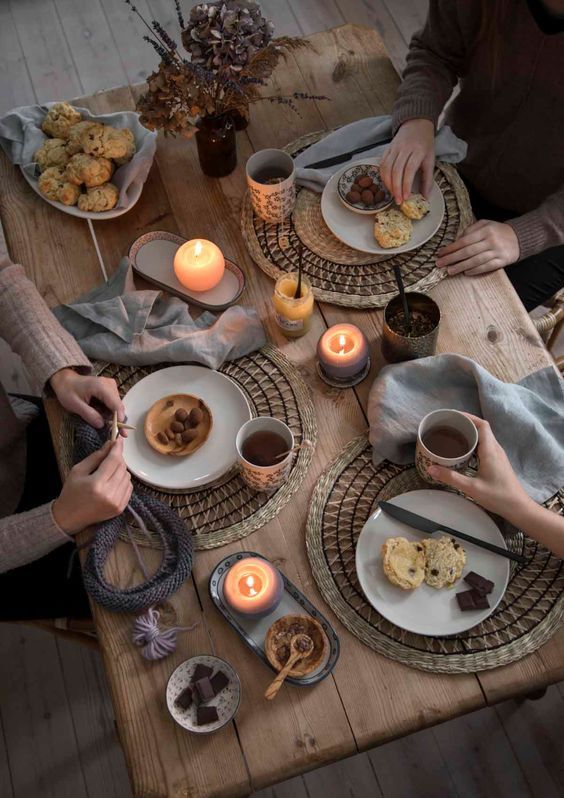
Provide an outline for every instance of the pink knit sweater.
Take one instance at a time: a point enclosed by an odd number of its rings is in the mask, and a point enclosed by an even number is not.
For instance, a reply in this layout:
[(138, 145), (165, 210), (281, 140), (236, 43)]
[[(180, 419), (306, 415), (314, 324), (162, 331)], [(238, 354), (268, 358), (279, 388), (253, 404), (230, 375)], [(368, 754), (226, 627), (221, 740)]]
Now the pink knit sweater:
[[(90, 364), (72, 337), (61, 327), (20, 265), (13, 265), (0, 244), (0, 335), (23, 360), (36, 391), (40, 394), (44, 391), (51, 376), (60, 369), (67, 367), (90, 368)], [(52, 516), (50, 503), (25, 513), (13, 514), (21, 496), (25, 471), (25, 444), (24, 425), (14, 413), (10, 402), (0, 384), (0, 572), (10, 570), (39, 558), (70, 539), (57, 525)]]
[(532, 17), (525, 0), (511, 0), (498, 43), (497, 75), (494, 82), (490, 60), (483, 44), (476, 45), (481, 19), (481, 3), (477, 0), (431, 0), (426, 26), (411, 41), (406, 67), (393, 114), (394, 130), (410, 118), (426, 118), (436, 122), (458, 79), (462, 89), (447, 111), (447, 120), (457, 135), (469, 144), (467, 159), (458, 166), (461, 172), (485, 199), (497, 206), (518, 213), (509, 223), (518, 235), (521, 259), (564, 242), (564, 32), (551, 35), (543, 34)]

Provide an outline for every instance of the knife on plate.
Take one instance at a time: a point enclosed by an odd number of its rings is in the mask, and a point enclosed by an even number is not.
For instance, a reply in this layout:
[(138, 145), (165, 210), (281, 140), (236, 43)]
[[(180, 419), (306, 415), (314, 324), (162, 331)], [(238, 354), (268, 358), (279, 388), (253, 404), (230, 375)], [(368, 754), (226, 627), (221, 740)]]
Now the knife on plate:
[(386, 501), (380, 501), (379, 506), (385, 513), (394, 519), (426, 533), (431, 534), (437, 531), (442, 531), (450, 535), (505, 557), (521, 564), (525, 564), (528, 560), (523, 556), (489, 542), (485, 541), (463, 532), (454, 529), (432, 520), (426, 518)]
[(302, 168), (323, 168), (333, 166), (348, 161), (354, 155), (368, 150), (381, 145), (391, 143), (391, 137), (387, 137), (387, 138), (379, 140), (363, 146), (341, 154), (315, 162), (308, 164)]

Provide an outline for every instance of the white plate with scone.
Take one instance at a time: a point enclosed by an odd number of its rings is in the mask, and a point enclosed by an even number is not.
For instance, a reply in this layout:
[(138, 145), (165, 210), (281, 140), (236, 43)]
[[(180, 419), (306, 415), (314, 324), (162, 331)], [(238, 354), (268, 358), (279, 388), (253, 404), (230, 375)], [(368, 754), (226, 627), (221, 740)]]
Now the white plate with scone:
[[(378, 214), (370, 215), (359, 214), (346, 207), (340, 199), (338, 189), (339, 181), (343, 173), (350, 168), (350, 164), (334, 174), (325, 186), (321, 199), (321, 211), (325, 222), (333, 234), (342, 242), (356, 250), (382, 256), (398, 254), (416, 249), (428, 241), (437, 231), (443, 219), (445, 208), (443, 195), (437, 183), (433, 182), (427, 206), (421, 219), (410, 218), (394, 205)], [(387, 225), (391, 230), (382, 229), (378, 234), (381, 241), (385, 241), (389, 246), (382, 246), (375, 237), (375, 223), (377, 219), (381, 220), (381, 227), (385, 228), (384, 220), (388, 220)], [(379, 159), (375, 158), (362, 163), (374, 165), (379, 164)]]
[[(356, 569), (360, 584), (369, 603), (385, 618), (406, 631), (431, 636), (446, 636), (460, 633), (479, 624), (492, 614), (504, 595), (509, 578), (509, 560), (480, 547), (450, 538), (445, 542), (446, 533), (436, 532), (431, 537), (391, 518), (379, 508), (367, 521), (358, 539), (356, 550)], [(495, 523), (481, 508), (459, 495), (445, 491), (428, 489), (413, 491), (394, 497), (393, 504), (506, 549), (505, 540)], [(463, 579), (470, 571), (479, 574), (495, 584), (487, 597), (488, 608), (462, 611), (455, 595), (471, 588)], [(411, 559), (407, 551), (405, 557), (388, 558), (389, 540), (403, 537), (416, 559)]]

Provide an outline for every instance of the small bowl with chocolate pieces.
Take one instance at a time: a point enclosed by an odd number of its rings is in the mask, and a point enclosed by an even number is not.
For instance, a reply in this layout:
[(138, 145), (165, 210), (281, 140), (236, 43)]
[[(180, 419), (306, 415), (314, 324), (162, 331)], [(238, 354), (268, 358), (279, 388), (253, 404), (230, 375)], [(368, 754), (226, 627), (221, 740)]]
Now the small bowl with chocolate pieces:
[(203, 445), (209, 436), (213, 423), (211, 411), (203, 400), (189, 394), (174, 394), (160, 399), (151, 406), (146, 415), (144, 429), (146, 438), (151, 447), (161, 454), (182, 457), (192, 454)]
[(180, 726), (195, 734), (210, 734), (222, 728), (234, 718), (239, 708), (241, 696), (241, 687), (239, 677), (231, 665), (225, 661), (212, 655), (199, 655), (190, 658), (179, 665), (170, 676), (166, 690), (167, 706), (172, 717)]
[(392, 204), (393, 198), (383, 183), (378, 165), (370, 163), (357, 163), (344, 170), (338, 181), (337, 188), (339, 198), (346, 207), (354, 212), (366, 215), (372, 215), (383, 210)]

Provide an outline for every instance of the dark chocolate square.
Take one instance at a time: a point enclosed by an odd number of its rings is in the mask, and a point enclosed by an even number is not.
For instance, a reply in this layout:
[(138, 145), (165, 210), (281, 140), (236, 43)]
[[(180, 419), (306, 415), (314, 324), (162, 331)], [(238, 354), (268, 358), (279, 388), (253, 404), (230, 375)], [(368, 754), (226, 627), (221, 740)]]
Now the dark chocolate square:
[(487, 596), (472, 588), (473, 595), (474, 605), (476, 609), (486, 609), (490, 607)]
[(229, 678), (223, 671), (219, 670), (210, 680), (214, 691), (214, 695), (218, 695), (229, 683)]
[(175, 704), (179, 707), (184, 710), (188, 709), (191, 705), (193, 700), (193, 693), (192, 689), (189, 685), (177, 696), (175, 700)]
[(217, 710), (215, 706), (200, 706), (197, 708), (196, 719), (196, 725), (205, 725), (214, 722), (218, 720), (218, 714)]
[(205, 702), (210, 700), (215, 697), (215, 692), (209, 677), (206, 676), (196, 681), (194, 685), (197, 695), (200, 701)]
[(494, 582), (472, 571), (467, 574), (464, 579), (471, 587), (483, 595), (491, 593), (494, 587)]
[(206, 677), (210, 678), (213, 672), (213, 668), (199, 663), (194, 670), (191, 680), (192, 684), (201, 679)]
[(459, 607), (461, 611), (467, 611), (476, 609), (474, 598), (474, 590), (468, 590), (466, 591), (457, 593), (456, 597)]

